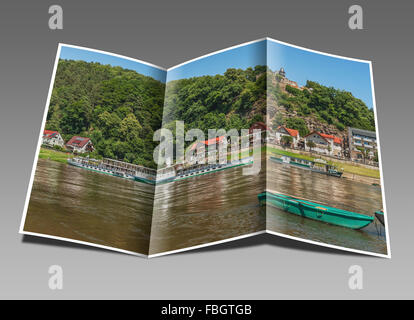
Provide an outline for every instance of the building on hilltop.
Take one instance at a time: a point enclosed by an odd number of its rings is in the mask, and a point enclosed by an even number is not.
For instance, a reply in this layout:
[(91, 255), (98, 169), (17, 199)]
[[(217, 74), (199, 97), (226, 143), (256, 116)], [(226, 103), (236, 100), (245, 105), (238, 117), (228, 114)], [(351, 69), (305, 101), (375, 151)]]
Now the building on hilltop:
[(280, 83), (284, 84), (285, 86), (288, 85), (295, 88), (302, 90), (303, 90), (301, 86), (300, 88), (298, 84), (296, 84), (298, 83), (287, 78), (286, 77), (286, 73), (283, 67), (281, 67), (277, 74), (279, 75), (280, 79)]

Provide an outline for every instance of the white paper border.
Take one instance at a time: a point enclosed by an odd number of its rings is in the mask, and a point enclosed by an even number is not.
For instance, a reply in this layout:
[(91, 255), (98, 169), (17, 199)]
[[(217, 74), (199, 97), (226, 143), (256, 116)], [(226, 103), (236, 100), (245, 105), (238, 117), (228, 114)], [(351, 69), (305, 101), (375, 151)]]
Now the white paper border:
[[(21, 221), (19, 233), (72, 242), (120, 252), (138, 256), (142, 256), (151, 258), (201, 248), (253, 236), (258, 234), (267, 233), (320, 246), (373, 256), (391, 258), (391, 252), (388, 223), (388, 216), (386, 206), (384, 178), (383, 173), (380, 141), (377, 116), (377, 110), (373, 78), (372, 61), (352, 58), (327, 53), (302, 47), (267, 37), (243, 43), (210, 53), (166, 69), (143, 61), (112, 53), (94, 49), (79, 46), (60, 43), (59, 44), (56, 56), (45, 109), (44, 113), (35, 156), (32, 167), (32, 170), (26, 197), (23, 214)], [(369, 64), (372, 95), (375, 120), (376, 134), (378, 149), (382, 197), (384, 210), (387, 251), (387, 255), (372, 252), (348, 248), (310, 240), (303, 238), (295, 237), (269, 230), (261, 231), (227, 239), (165, 252), (151, 255), (147, 255), (116, 248), (73, 239), (32, 232), (28, 232), (23, 230), (30, 198), (41, 145), (42, 135), (46, 122), (46, 119), (54, 84), (58, 62), (60, 57), (60, 53), (63, 46), (68, 47), (86, 50), (109, 55), (137, 62), (166, 71), (169, 71), (192, 62), (217, 54), (237, 48), (259, 42), (266, 40), (306, 51), (341, 59)]]
[(147, 257), (147, 255), (113, 247), (101, 245), (85, 241), (83, 241), (40, 233), (25, 231), (24, 227), (31, 195), (33, 183), (38, 161), (38, 158), (42, 141), (43, 133), (46, 122), (47, 114), (49, 109), (50, 101), (54, 85), (56, 74), (58, 64), (62, 47), (66, 47), (73, 48), (109, 55), (143, 64), (165, 71), (167, 69), (140, 60), (112, 53), (85, 47), (61, 43), (59, 43), (56, 55), (50, 84), (41, 127), (34, 159), (28, 188), (27, 190), (24, 208), (19, 230), (19, 234), (43, 237), (58, 240), (67, 241), (79, 244), (87, 245), (133, 255)]

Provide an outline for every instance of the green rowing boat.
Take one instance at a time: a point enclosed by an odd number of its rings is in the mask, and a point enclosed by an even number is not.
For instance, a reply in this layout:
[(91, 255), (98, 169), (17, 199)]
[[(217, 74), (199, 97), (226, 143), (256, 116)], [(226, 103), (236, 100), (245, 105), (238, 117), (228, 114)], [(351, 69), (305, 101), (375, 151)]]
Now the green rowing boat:
[(298, 198), (276, 193), (266, 191), (259, 194), (258, 198), (261, 205), (267, 204), (297, 215), (319, 221), (331, 224), (345, 227), (353, 229), (360, 229), (370, 224), (374, 219), (374, 217), (348, 211), (327, 206)]

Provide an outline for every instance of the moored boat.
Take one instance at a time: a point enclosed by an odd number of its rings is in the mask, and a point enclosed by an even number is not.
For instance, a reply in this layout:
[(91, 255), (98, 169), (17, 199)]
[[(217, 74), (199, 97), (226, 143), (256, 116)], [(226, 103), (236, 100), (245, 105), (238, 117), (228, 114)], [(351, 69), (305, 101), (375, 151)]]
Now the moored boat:
[(258, 198), (261, 205), (266, 204), (300, 216), (334, 225), (355, 229), (360, 229), (365, 227), (371, 223), (374, 219), (373, 217), (362, 214), (331, 207), (314, 202), (274, 192), (265, 191), (265, 192), (259, 194)]
[(283, 156), (279, 158), (271, 156), (270, 159), (275, 162), (284, 164), (288, 164), (294, 166), (304, 169), (311, 169), (311, 167), (312, 161), (307, 160), (303, 159), (286, 156)]
[(67, 159), (68, 164), (96, 172), (136, 181), (153, 185), (167, 183), (189, 178), (207, 174), (241, 166), (248, 165), (253, 163), (253, 157), (248, 157), (238, 160), (230, 161), (223, 164), (198, 164), (184, 168), (178, 169), (176, 167), (172, 166), (157, 170), (116, 160), (110, 159), (97, 160), (86, 157), (77, 157)]
[(133, 180), (134, 180), (134, 176), (130, 174), (121, 171), (113, 170), (112, 170), (103, 165), (101, 161), (100, 160), (78, 157), (74, 157), (76, 158), (71, 158), (67, 159), (68, 164), (81, 168), (96, 172), (113, 176), (126, 179)]
[(286, 164), (303, 169), (311, 170), (311, 171), (323, 174), (340, 178), (342, 176), (343, 172), (339, 170), (334, 166), (327, 163), (327, 162), (320, 159), (317, 159), (314, 161), (293, 157), (287, 156), (283, 156), (279, 158), (271, 156), (270, 159), (271, 161), (283, 164)]
[(379, 210), (375, 212), (375, 216), (380, 222), (383, 226), (385, 226), (384, 215), (384, 214), (383, 210)]

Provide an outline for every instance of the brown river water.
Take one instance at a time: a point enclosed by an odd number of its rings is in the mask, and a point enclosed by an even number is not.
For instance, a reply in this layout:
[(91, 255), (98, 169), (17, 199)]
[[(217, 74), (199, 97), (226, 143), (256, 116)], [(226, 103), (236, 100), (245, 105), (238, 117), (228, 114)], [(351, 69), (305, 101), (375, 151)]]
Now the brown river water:
[[(152, 221), (154, 186), (94, 172), (39, 158), (24, 230), (85, 241), (145, 254), (155, 254), (226, 239), (268, 229), (273, 231), (316, 241), (368, 251), (386, 253), (385, 237), (378, 234), (374, 224), (358, 231), (329, 225), (303, 218), (272, 208), (263, 209), (258, 204), (257, 195), (266, 188), (266, 161), (262, 162), (262, 171), (257, 175), (242, 175), (243, 167), (235, 168), (157, 186), (154, 216)], [(267, 166), (268, 178), (267, 187), (274, 190), (327, 203), (333, 206), (371, 215), (381, 207), (381, 188), (344, 179), (340, 179), (270, 162)], [(149, 237), (151, 229), (151, 244)]]
[(154, 186), (90, 171), (65, 164), (39, 158), (27, 214), (24, 230), (89, 242), (144, 254), (148, 254), (149, 240), (153, 204)]
[[(329, 176), (307, 170), (297, 168), (284, 164), (280, 164), (269, 160), (267, 167), (268, 175), (267, 188), (272, 190), (307, 199), (334, 207), (367, 215), (374, 216), (374, 212), (383, 208), (381, 191), (381, 187), (346, 179)], [(360, 230), (356, 230), (330, 225), (284, 212), (277, 208), (267, 207), (267, 229), (272, 231), (323, 243), (377, 253), (386, 254), (387, 250), (384, 227), (375, 219), (373, 223)]]

